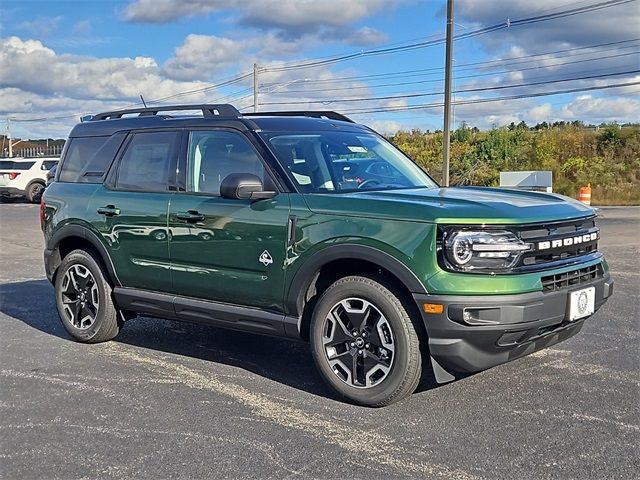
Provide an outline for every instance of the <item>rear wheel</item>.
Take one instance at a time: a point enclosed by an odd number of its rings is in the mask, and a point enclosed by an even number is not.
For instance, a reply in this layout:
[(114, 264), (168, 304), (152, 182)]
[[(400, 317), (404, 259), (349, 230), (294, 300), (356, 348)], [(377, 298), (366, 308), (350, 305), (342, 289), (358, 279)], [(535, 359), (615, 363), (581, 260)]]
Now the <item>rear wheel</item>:
[(122, 324), (117, 308), (112, 299), (112, 289), (108, 282), (100, 264), (91, 253), (84, 250), (79, 249), (71, 252), (64, 258), (56, 274), (55, 289), (58, 312), (64, 327), (76, 340), (87, 343), (96, 343), (110, 340), (118, 334)]
[(413, 323), (398, 296), (378, 281), (367, 277), (351, 276), (337, 281), (326, 290), (319, 300), (313, 312), (311, 331), (312, 350), (315, 362), (325, 381), (342, 396), (355, 403), (370, 406), (385, 406), (400, 400), (413, 392), (419, 383), (421, 372), (421, 357), (419, 339)]
[(43, 194), (45, 189), (45, 185), (40, 183), (35, 183), (28, 187), (27, 195), (28, 199), (31, 203), (39, 203)]

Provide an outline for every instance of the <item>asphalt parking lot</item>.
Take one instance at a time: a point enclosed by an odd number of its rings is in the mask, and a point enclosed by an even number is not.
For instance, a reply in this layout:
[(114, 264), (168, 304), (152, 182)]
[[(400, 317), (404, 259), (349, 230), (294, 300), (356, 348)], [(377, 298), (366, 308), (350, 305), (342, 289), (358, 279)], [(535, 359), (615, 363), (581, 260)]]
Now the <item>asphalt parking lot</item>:
[(316, 372), (307, 345), (169, 321), (141, 318), (128, 322), (116, 341), (97, 345), (75, 344), (60, 324), (54, 304), (53, 291), (44, 274), (37, 204), (0, 204), (0, 475), (4, 478), (392, 478), (637, 478), (639, 472), (640, 418), (640, 207), (601, 208), (602, 249), (607, 256), (616, 284), (615, 295), (586, 325), (578, 336), (536, 354), (438, 388), (425, 385), (407, 400), (384, 409), (368, 409), (342, 403), (326, 388)]

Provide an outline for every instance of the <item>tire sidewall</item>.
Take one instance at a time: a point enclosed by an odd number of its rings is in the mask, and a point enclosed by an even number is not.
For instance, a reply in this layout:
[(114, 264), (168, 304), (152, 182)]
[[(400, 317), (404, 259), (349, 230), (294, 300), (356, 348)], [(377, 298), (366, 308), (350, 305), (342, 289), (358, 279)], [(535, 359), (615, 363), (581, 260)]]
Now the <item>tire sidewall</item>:
[[(42, 184), (38, 182), (34, 182), (36, 183), (31, 184), (28, 189), (28, 198), (31, 203), (39, 203), (40, 199), (42, 196), (46, 187)], [(37, 193), (36, 188), (41, 186), (41, 190), (39, 194)]]
[[(331, 287), (321, 296), (314, 310), (310, 336), (312, 351), (315, 363), (326, 383), (346, 399), (360, 404), (373, 406), (383, 403), (401, 387), (405, 380), (410, 361), (410, 341), (408, 328), (413, 328), (408, 317), (404, 320), (398, 308), (404, 309), (399, 299), (388, 289), (379, 290), (368, 283), (347, 279), (347, 281)], [(353, 297), (361, 298), (375, 305), (386, 318), (392, 328), (395, 341), (394, 360), (391, 368), (387, 376), (380, 385), (367, 388), (350, 387), (337, 376), (327, 361), (323, 343), (323, 331), (327, 314), (339, 301)]]
[[(63, 325), (69, 334), (75, 338), (83, 342), (89, 342), (98, 335), (105, 321), (105, 312), (107, 301), (107, 296), (111, 293), (106, 291), (106, 283), (102, 271), (97, 263), (90, 254), (83, 252), (73, 252), (65, 257), (56, 275), (55, 284), (55, 292), (56, 304), (59, 316)], [(64, 276), (70, 268), (75, 265), (82, 265), (90, 271), (94, 278), (98, 289), (99, 299), (99, 304), (96, 319), (89, 329), (80, 329), (76, 327), (67, 320), (63, 307), (61, 289)]]

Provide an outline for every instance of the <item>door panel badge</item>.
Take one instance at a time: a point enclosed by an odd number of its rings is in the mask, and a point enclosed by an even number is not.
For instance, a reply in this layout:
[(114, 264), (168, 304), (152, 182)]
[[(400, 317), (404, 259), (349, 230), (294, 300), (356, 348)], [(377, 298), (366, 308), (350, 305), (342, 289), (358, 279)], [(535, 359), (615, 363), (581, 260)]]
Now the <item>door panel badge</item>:
[(265, 267), (273, 263), (273, 259), (270, 254), (266, 249), (259, 257), (259, 262), (263, 264)]

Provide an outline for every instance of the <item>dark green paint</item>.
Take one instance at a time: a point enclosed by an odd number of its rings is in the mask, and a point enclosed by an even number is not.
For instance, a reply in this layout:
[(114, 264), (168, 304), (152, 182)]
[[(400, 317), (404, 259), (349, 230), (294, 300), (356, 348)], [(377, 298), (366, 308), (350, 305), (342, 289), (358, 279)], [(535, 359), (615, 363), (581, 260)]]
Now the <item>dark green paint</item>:
[[(404, 190), (339, 194), (279, 194), (273, 199), (253, 202), (186, 193), (147, 193), (114, 191), (100, 185), (54, 183), (46, 191), (47, 218), (45, 232), (47, 239), (59, 228), (69, 222), (85, 225), (99, 235), (110, 254), (122, 285), (261, 308), (272, 311), (282, 311), (296, 273), (307, 260), (327, 246), (350, 243), (374, 247), (392, 256), (411, 270), (431, 294), (507, 294), (540, 291), (540, 276), (567, 271), (573, 267), (535, 273), (512, 275), (468, 275), (443, 271), (437, 265), (435, 247), (436, 224), (516, 224), (569, 219), (592, 215), (594, 210), (570, 199), (556, 195), (481, 188), (463, 188)], [(205, 222), (191, 223), (177, 219), (176, 214), (190, 209), (205, 214)], [(298, 218), (292, 245), (287, 243), (287, 224), (290, 214)], [(97, 208), (112, 205), (120, 209), (120, 215), (108, 217), (97, 213)], [(274, 262), (264, 266), (258, 259), (266, 249)]]
[[(281, 194), (272, 199), (252, 203), (247, 200), (231, 200), (218, 197), (195, 194), (173, 194), (171, 198), (169, 212), (170, 250), (170, 266), (173, 279), (172, 291), (180, 295), (204, 298), (223, 302), (257, 307), (281, 312), (284, 283), (285, 257), (289, 203), (288, 194)], [(192, 210), (205, 215), (204, 222), (188, 222), (177, 218), (175, 214)], [(272, 263), (265, 265), (258, 260), (265, 250), (270, 255)]]

